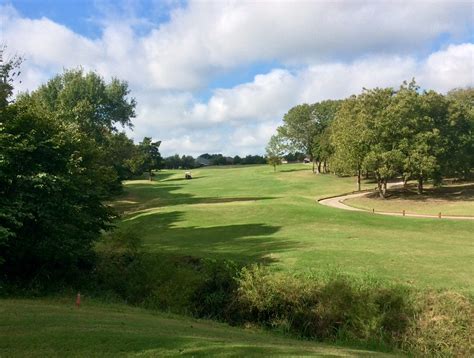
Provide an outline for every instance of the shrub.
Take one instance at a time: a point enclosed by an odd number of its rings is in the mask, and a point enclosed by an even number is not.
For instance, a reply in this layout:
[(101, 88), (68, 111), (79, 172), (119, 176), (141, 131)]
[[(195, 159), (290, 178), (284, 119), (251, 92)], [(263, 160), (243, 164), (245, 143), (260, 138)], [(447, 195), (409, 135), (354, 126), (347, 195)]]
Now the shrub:
[(191, 298), (194, 313), (199, 317), (216, 318), (230, 322), (234, 322), (238, 320), (235, 309), (235, 301), (237, 289), (238, 288), (236, 278), (239, 274), (240, 268), (235, 262), (227, 260), (221, 261), (209, 259), (204, 259), (201, 264), (200, 270), (203, 280), (196, 289)]
[(417, 312), (408, 329), (404, 337), (403, 349), (419, 356), (429, 356), (446, 357), (450, 356), (463, 357), (473, 356), (473, 351), (472, 338), (474, 334), (473, 327), (473, 309), (472, 304), (466, 297), (454, 292), (429, 292), (422, 295), (420, 294), (417, 301)]
[(303, 337), (320, 340), (343, 341), (367, 347), (382, 349), (401, 349), (409, 354), (435, 356), (468, 356), (473, 325), (472, 303), (462, 295), (450, 292), (436, 292), (416, 291), (410, 287), (363, 279), (355, 279), (338, 273), (326, 276), (299, 277), (273, 272), (262, 266), (255, 265), (242, 268), (234, 262), (228, 261), (194, 258), (189, 256), (169, 256), (144, 252), (138, 240), (132, 233), (116, 232), (106, 236), (97, 249), (98, 257), (96, 279), (101, 290), (117, 295), (129, 303), (155, 309), (164, 309), (179, 313), (187, 313), (195, 316), (218, 319), (233, 324), (256, 324)]
[(226, 313), (235, 294), (237, 286), (234, 278), (239, 272), (238, 266), (230, 261), (220, 261), (196, 258), (188, 256), (172, 256), (144, 251), (138, 238), (132, 232), (116, 231), (106, 235), (97, 247), (96, 279), (99, 290), (110, 292), (117, 295), (128, 303), (154, 309), (164, 309), (179, 313), (188, 313), (201, 317), (209, 317), (223, 319), (230, 316)]

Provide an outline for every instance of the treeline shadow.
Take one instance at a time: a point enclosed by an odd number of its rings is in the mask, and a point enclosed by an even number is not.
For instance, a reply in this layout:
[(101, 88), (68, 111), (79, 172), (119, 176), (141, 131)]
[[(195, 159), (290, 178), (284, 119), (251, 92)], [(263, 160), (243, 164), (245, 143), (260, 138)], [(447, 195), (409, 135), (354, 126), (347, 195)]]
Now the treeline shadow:
[[(418, 194), (416, 185), (411, 184), (404, 188), (393, 188), (388, 190), (386, 200), (394, 200), (419, 201), (423, 202), (436, 200), (453, 202), (470, 201), (474, 201), (474, 184), (445, 187), (425, 188), (422, 194)], [(375, 192), (368, 195), (369, 198), (374, 199), (379, 199), (379, 194)]]
[(114, 207), (119, 214), (127, 214), (141, 211), (149, 209), (177, 205), (212, 204), (219, 204), (235, 202), (257, 201), (274, 199), (274, 197), (251, 196), (233, 197), (220, 196), (206, 197), (202, 197), (189, 193), (176, 192), (184, 186), (182, 185), (161, 185), (158, 183), (155, 185), (149, 185), (141, 183), (132, 183), (127, 185), (130, 189), (127, 190), (112, 203), (112, 207)]
[(173, 211), (164, 213), (154, 212), (136, 214), (123, 221), (128, 229), (140, 233), (140, 237), (144, 238), (143, 243), (147, 251), (155, 251), (164, 252), (175, 255), (188, 255), (200, 257), (206, 257), (223, 258), (245, 263), (255, 262), (267, 264), (274, 262), (276, 258), (271, 255), (296, 248), (297, 242), (280, 238), (273, 237), (282, 227), (260, 223), (238, 224), (221, 225), (207, 227), (193, 226), (178, 226), (183, 220), (184, 213), (180, 211)]

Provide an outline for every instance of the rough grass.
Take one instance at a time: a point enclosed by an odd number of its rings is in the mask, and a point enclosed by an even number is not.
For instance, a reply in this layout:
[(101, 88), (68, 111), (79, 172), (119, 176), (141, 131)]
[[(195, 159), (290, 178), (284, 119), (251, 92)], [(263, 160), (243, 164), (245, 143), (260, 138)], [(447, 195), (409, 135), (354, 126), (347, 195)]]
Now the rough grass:
[(427, 188), (423, 195), (417, 195), (415, 186), (411, 186), (406, 189), (389, 190), (389, 194), (386, 199), (381, 199), (377, 193), (362, 197), (348, 199), (343, 201), (348, 205), (368, 210), (372, 210), (388, 212), (396, 212), (400, 213), (404, 210), (408, 213), (438, 215), (440, 212), (444, 215), (474, 216), (474, 184), (465, 184), (463, 185), (451, 185), (439, 188)]
[(270, 166), (257, 166), (226, 168), (206, 168), (193, 171), (194, 180), (184, 180), (184, 171), (161, 171), (154, 181), (130, 181), (125, 184), (125, 193), (114, 205), (125, 213), (119, 226), (133, 231), (143, 239), (148, 251), (232, 260), (245, 263), (265, 263), (274, 270), (295, 273), (338, 271), (357, 276), (373, 276), (377, 278), (416, 286), (453, 289), (470, 293), (474, 293), (474, 248), (472, 238), (474, 222), (390, 217), (378, 216), (360, 212), (351, 212), (323, 206), (316, 203), (317, 198), (349, 192), (355, 189), (354, 178), (340, 178), (330, 175), (313, 175), (308, 165), (282, 165), (275, 174)]
[(153, 312), (116, 304), (103, 304), (84, 298), (81, 309), (73, 307), (74, 297), (64, 299), (34, 300), (0, 299), (0, 357), (53, 357), (74, 356), (81, 357), (128, 356), (133, 355), (146, 356), (246, 356), (307, 356), (348, 357), (385, 356), (384, 354), (361, 350), (342, 348), (306, 341), (298, 341), (267, 332), (256, 328), (241, 329), (210, 321), (185, 318), (169, 314)]

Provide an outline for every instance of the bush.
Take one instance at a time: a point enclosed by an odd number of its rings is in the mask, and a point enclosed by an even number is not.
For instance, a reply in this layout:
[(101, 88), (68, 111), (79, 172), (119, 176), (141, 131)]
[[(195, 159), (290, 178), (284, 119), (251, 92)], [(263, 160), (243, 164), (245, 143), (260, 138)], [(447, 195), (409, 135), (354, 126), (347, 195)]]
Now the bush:
[(472, 304), (466, 297), (454, 292), (429, 292), (419, 296), (417, 302), (417, 312), (408, 329), (405, 335), (403, 344), (404, 350), (411, 352), (419, 356), (449, 356), (464, 357), (473, 356), (473, 352), (472, 337), (474, 336), (473, 325), (473, 309)]
[(234, 278), (239, 273), (239, 267), (231, 261), (220, 261), (196, 258), (188, 256), (172, 256), (144, 251), (138, 238), (131, 232), (116, 231), (105, 236), (97, 248), (96, 280), (99, 290), (108, 292), (117, 295), (128, 303), (149, 308), (170, 310), (179, 313), (189, 313), (197, 316), (223, 319), (228, 316), (225, 311), (233, 299), (237, 287)]
[(129, 303), (149, 308), (162, 309), (225, 321), (232, 324), (255, 324), (303, 337), (320, 340), (341, 341), (377, 349), (401, 349), (409, 354), (435, 356), (468, 356), (473, 325), (472, 303), (461, 294), (417, 291), (410, 287), (389, 284), (372, 280), (358, 280), (339, 274), (333, 274), (328, 276), (300, 277), (271, 272), (263, 266), (256, 265), (242, 268), (234, 262), (196, 258), (188, 256), (173, 257), (160, 254), (145, 253), (134, 234), (125, 232), (116, 232), (106, 236), (97, 249), (98, 257), (96, 280), (102, 292), (110, 292)]
[(344, 340), (363, 342), (373, 341), (387, 343), (399, 339), (402, 332), (406, 329), (411, 312), (409, 301), (409, 296), (404, 288), (396, 286), (388, 288), (366, 286), (355, 283), (348, 278), (340, 275), (324, 280), (297, 279), (290, 276), (269, 274), (264, 268), (257, 266), (243, 270), (239, 283), (239, 298), (243, 310), (247, 312), (247, 319), (272, 327), (276, 327), (301, 336), (319, 339)]

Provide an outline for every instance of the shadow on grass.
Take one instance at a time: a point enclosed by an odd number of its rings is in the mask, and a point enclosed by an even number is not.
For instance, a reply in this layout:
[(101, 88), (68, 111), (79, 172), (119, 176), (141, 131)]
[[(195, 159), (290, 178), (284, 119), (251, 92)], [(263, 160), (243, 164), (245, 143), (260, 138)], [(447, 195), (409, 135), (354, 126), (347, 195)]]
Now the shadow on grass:
[(197, 257), (204, 257), (225, 258), (244, 263), (255, 262), (268, 264), (276, 261), (272, 254), (295, 249), (297, 243), (293, 241), (271, 237), (280, 230), (281, 226), (273, 226), (259, 223), (245, 224), (235, 224), (206, 227), (192, 226), (181, 227), (177, 224), (183, 220), (183, 212), (173, 211), (174, 212), (158, 213), (154, 212), (137, 214), (125, 220), (123, 224), (129, 230), (140, 232), (145, 246), (150, 251), (163, 251), (171, 254), (184, 255), (191, 255)]
[(154, 208), (177, 205), (212, 204), (221, 204), (235, 202), (241, 202), (267, 200), (274, 199), (274, 197), (260, 197), (256, 196), (236, 197), (214, 196), (216, 197), (198, 197), (189, 193), (181, 193), (177, 191), (183, 188), (184, 184), (162, 185), (158, 183), (148, 185), (141, 183), (132, 183), (127, 186), (132, 189), (126, 190), (124, 194), (118, 197), (111, 205), (119, 214), (128, 214)]
[(406, 188), (394, 188), (388, 190), (386, 199), (380, 199), (378, 193), (370, 193), (367, 198), (383, 200), (402, 200), (423, 202), (430, 201), (451, 201), (455, 202), (466, 201), (474, 201), (474, 184), (469, 184), (467, 185), (463, 185), (447, 187), (431, 188), (424, 189), (424, 193), (420, 195), (417, 192), (416, 185), (410, 185)]

